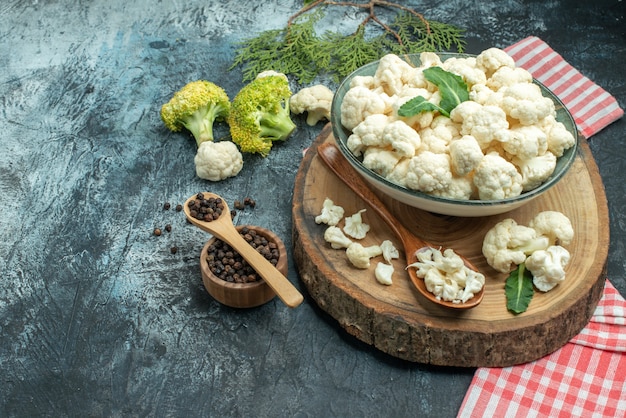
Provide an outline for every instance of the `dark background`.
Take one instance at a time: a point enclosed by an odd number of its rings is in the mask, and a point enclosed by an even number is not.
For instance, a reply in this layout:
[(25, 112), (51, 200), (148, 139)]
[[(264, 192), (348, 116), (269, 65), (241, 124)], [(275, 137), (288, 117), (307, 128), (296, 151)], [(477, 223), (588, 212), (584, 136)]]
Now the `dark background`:
[[(301, 5), (301, 1), (130, 1), (4, 0), (0, 9), (0, 378), (0, 416), (425, 416), (452, 417), (457, 413), (474, 371), (408, 363), (383, 354), (349, 336), (307, 296), (291, 259), (289, 279), (305, 293), (305, 303), (292, 311), (277, 299), (255, 310), (232, 310), (214, 301), (202, 287), (197, 255), (209, 235), (187, 224), (180, 212), (162, 210), (164, 202), (182, 203), (189, 195), (209, 187), (231, 202), (251, 195), (257, 202), (256, 208), (238, 214), (236, 224), (256, 224), (274, 230), (291, 249), (291, 199), (294, 179), (302, 152), (318, 134), (322, 125), (311, 128), (297, 117), (298, 132), (266, 158), (246, 156), (243, 174), (218, 184), (208, 184), (194, 175), (195, 144), (187, 135), (168, 133), (158, 116), (160, 106), (186, 82), (205, 77), (223, 86), (232, 97), (242, 85), (240, 70), (230, 71), (235, 42), (264, 30), (280, 28)], [(503, 48), (529, 35), (538, 35), (575, 67), (615, 96), (623, 109), (626, 105), (626, 37), (625, 6), (623, 1), (403, 1), (432, 19), (466, 28), (467, 52), (477, 53), (490, 46)], [(626, 296), (626, 201), (625, 120), (620, 120), (589, 140), (606, 188), (610, 214), (609, 279)], [(357, 21), (353, 14), (341, 12), (329, 16), (328, 26), (347, 27)], [(172, 232), (155, 238), (152, 230), (172, 223)]]

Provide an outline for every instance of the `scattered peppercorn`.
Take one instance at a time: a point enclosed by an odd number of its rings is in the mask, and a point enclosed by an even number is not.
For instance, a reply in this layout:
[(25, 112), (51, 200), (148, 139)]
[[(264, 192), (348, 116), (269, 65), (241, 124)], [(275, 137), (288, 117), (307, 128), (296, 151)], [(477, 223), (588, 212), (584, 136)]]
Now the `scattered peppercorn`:
[(176, 254), (178, 250), (177, 247), (173, 246), (170, 250), (171, 254)]
[(213, 197), (205, 198), (204, 193), (198, 193), (195, 198), (190, 200), (188, 204), (190, 215), (197, 219), (209, 222), (217, 219), (220, 217), (225, 206), (222, 199)]
[(168, 223), (165, 227), (165, 229), (167, 232), (171, 232), (172, 228), (173, 227), (169, 224)]
[(165, 202), (163, 208), (165, 210), (169, 210), (171, 206), (169, 202)]
[(153, 232), (155, 236), (160, 236), (162, 233), (161, 229), (159, 228), (155, 228)]
[(234, 219), (235, 218), (237, 213), (236, 212), (235, 210), (232, 210), (230, 211), (231, 219)]
[(235, 200), (233, 205), (235, 209), (241, 210), (244, 209), (244, 204), (239, 200)]
[(178, 212), (182, 211), (183, 207), (181, 204), (177, 204), (175, 210)]
[[(262, 280), (257, 273), (237, 251), (233, 249), (230, 245), (219, 239), (215, 239), (212, 245), (207, 248), (207, 261), (209, 268), (214, 275), (225, 281), (236, 283), (247, 283)], [(244, 226), (239, 232), (242, 237), (271, 263), (277, 265), (280, 255), (277, 245), (255, 231)]]
[(249, 206), (252, 208), (254, 208), (256, 205), (256, 201), (249, 197), (246, 197), (244, 200), (244, 204), (245, 206)]

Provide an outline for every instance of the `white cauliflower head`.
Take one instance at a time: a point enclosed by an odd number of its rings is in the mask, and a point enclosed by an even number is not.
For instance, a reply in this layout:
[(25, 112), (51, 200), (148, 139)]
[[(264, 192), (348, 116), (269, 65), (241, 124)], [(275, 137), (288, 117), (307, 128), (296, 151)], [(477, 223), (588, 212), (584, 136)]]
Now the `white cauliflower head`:
[(382, 143), (391, 147), (392, 149), (403, 157), (413, 157), (420, 146), (421, 142), (421, 139), (417, 131), (403, 121), (401, 120), (396, 120), (384, 126), (382, 138)]
[(526, 259), (525, 266), (533, 274), (533, 283), (536, 288), (543, 292), (551, 290), (565, 279), (565, 267), (568, 263), (570, 259), (570, 254), (568, 250), (558, 245), (553, 245), (544, 250), (539, 250), (534, 252)]
[(511, 118), (516, 119), (523, 125), (532, 125), (537, 124), (546, 117), (555, 114), (555, 109), (554, 102), (549, 98), (543, 96), (538, 85), (531, 83), (517, 83), (503, 89), (503, 95), (501, 105), (502, 108)]
[(366, 247), (361, 244), (357, 242), (353, 242), (346, 250), (346, 254), (350, 262), (356, 267), (362, 269), (366, 269), (370, 267), (370, 259), (382, 255), (382, 250), (379, 245), (374, 245)]
[(385, 113), (387, 107), (387, 103), (383, 96), (379, 93), (362, 86), (356, 86), (348, 90), (345, 95), (341, 104), (341, 121), (345, 129), (352, 130), (369, 116), (373, 114)]
[(331, 106), (334, 94), (328, 87), (319, 84), (313, 86), (304, 88), (300, 90), (290, 98), (289, 103), (290, 109), (292, 113), (297, 114), (307, 113), (307, 117), (306, 122), (309, 126), (313, 126), (323, 119), (330, 120), (330, 116)]
[(498, 200), (513, 197), (520, 195), (523, 189), (523, 180), (521, 175), (513, 164), (497, 154), (493, 153), (484, 156), (482, 160), (475, 170), (474, 175), (473, 182), (477, 189), (478, 195), (481, 200)]
[(515, 63), (512, 57), (507, 54), (503, 49), (495, 48), (490, 48), (483, 51), (476, 57), (476, 63), (477, 67), (483, 70), (487, 77), (491, 77), (492, 74), (502, 67), (515, 68)]
[(328, 198), (325, 198), (320, 214), (316, 216), (315, 221), (318, 225), (322, 223), (332, 226), (337, 225), (342, 219), (344, 215), (344, 211), (343, 207), (334, 204), (332, 200)]
[(423, 151), (414, 156), (410, 161), (406, 178), (406, 186), (411, 189), (417, 190), (428, 193), (439, 192), (443, 192), (448, 186), (452, 178), (450, 162), (450, 156), (447, 154), (436, 154), (429, 151)]
[(563, 213), (556, 211), (542, 211), (535, 216), (529, 223), (529, 227), (536, 229), (537, 233), (548, 237), (551, 245), (560, 244), (567, 245), (571, 243), (574, 237), (574, 232), (572, 224), (569, 218)]
[(362, 214), (367, 210), (361, 209), (352, 215), (345, 218), (345, 224), (343, 230), (347, 235), (353, 238), (358, 239), (363, 239), (366, 235), (370, 228), (369, 224), (364, 223), (362, 218)]
[(219, 181), (227, 178), (236, 176), (241, 170), (243, 166), (243, 158), (241, 153), (235, 144), (231, 141), (222, 141), (216, 142), (210, 141), (206, 141), (201, 143), (194, 158), (195, 167), (197, 176), (204, 179), (212, 181)]

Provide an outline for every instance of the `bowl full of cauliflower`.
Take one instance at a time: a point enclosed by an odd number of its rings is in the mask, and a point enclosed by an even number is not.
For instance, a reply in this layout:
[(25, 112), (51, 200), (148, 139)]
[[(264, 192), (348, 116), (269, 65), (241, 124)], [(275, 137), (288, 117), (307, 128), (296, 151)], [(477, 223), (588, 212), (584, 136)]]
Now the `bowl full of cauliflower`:
[(574, 161), (577, 152), (578, 134), (573, 118), (561, 101), (526, 70), (516, 66), (512, 58), (501, 49), (490, 48), (477, 55), (427, 52), (400, 56), (389, 54), (360, 68), (346, 78), (337, 89), (332, 103), (331, 120), (334, 136), (342, 153), (350, 163), (372, 186), (393, 198), (408, 205), (439, 214), (469, 217), (488, 216), (513, 210), (541, 195), (561, 180)]

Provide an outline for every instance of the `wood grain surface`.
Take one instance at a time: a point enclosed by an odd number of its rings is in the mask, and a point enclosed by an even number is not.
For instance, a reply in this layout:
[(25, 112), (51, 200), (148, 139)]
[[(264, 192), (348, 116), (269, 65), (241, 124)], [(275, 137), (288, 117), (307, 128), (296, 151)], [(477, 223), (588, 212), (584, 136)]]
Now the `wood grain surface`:
[[(561, 347), (587, 324), (601, 295), (604, 284), (609, 238), (608, 210), (602, 182), (588, 146), (584, 140), (574, 164), (562, 181), (543, 196), (509, 213), (481, 218), (467, 218), (438, 215), (420, 210), (379, 195), (394, 214), (405, 226), (431, 243), (451, 247), (468, 257), (486, 276), (485, 298), (478, 307), (465, 311), (457, 311), (435, 306), (418, 293), (404, 269), (406, 262), (402, 251), (400, 259), (394, 261), (395, 270), (393, 286), (385, 286), (378, 283), (374, 276), (375, 259), (368, 270), (355, 269), (347, 259), (344, 251), (332, 249), (322, 238), (326, 225), (317, 225), (313, 219), (319, 214), (326, 196), (345, 209), (347, 216), (367, 206), (322, 163), (316, 153), (318, 144), (334, 140), (329, 123), (307, 152), (296, 177), (293, 202), (293, 235), (294, 259), (301, 278), (315, 302), (333, 317), (348, 333), (390, 355), (414, 362), (461, 367), (506, 366), (535, 360)], [(523, 314), (515, 315), (507, 311), (504, 290), (505, 276), (488, 266), (481, 251), (483, 237), (491, 227), (504, 218), (510, 217), (525, 225), (539, 212), (544, 210), (559, 210), (571, 219), (575, 232), (575, 240), (567, 247), (572, 256), (566, 270), (566, 280), (547, 294), (536, 291), (528, 310)], [(371, 230), (362, 242), (366, 245), (377, 244), (388, 238), (400, 249), (402, 245), (372, 210), (363, 213), (364, 222), (370, 224)]]

